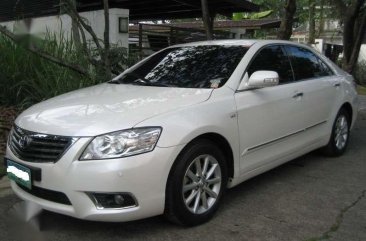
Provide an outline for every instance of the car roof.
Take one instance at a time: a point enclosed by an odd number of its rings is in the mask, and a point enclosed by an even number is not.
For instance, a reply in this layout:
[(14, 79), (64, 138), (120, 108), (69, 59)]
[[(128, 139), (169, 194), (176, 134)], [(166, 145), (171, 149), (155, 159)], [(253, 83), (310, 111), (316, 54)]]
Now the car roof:
[(203, 41), (187, 43), (184, 44), (174, 45), (179, 47), (184, 46), (194, 46), (211, 45), (232, 45), (247, 46), (251, 46), (257, 42), (259, 41), (257, 40), (212, 40), (210, 41)]
[(304, 47), (308, 47), (305, 45), (296, 43), (291, 41), (277, 40), (266, 40), (246, 39), (230, 39), (228, 40), (216, 40), (206, 41), (194, 42), (176, 45), (172, 46), (173, 47), (180, 47), (193, 46), (214, 45), (228, 45), (241, 46), (250, 47), (257, 43), (265, 45), (268, 44), (287, 44), (296, 45)]
[(218, 45), (239, 46), (250, 47), (256, 44), (264, 45), (271, 44), (284, 44), (295, 45), (307, 48), (313, 50), (314, 50), (307, 45), (285, 40), (271, 40), (251, 39), (229, 39), (225, 40), (216, 40), (204, 41), (187, 43), (170, 46), (171, 47), (186, 47), (193, 46), (214, 45)]

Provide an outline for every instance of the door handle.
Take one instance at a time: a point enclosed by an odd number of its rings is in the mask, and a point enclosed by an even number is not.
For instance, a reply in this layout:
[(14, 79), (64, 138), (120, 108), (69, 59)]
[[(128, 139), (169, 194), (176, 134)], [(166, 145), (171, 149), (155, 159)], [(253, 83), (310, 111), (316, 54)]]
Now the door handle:
[(336, 87), (336, 88), (341, 86), (341, 84), (340, 83), (336, 83), (332, 86)]
[(303, 97), (304, 94), (301, 92), (296, 93), (293, 97), (295, 99), (302, 97)]

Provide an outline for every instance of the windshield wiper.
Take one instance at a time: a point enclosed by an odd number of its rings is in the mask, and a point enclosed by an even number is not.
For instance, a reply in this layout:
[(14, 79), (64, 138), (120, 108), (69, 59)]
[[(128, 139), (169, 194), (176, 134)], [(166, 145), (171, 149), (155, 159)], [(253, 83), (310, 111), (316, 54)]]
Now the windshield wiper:
[(137, 83), (137, 84), (141, 83), (142, 84), (148, 84), (150, 81), (141, 76), (137, 74), (132, 72), (129, 72), (124, 74), (119, 78), (108, 82), (114, 84), (123, 84), (132, 83), (130, 82), (126, 82), (124, 81), (124, 77), (129, 76), (133, 76), (131, 77), (137, 78), (131, 82), (134, 84)]
[(124, 82), (122, 78), (125, 76), (131, 76), (137, 79), (131, 82), (127, 82), (126, 84), (140, 85), (144, 86), (148, 86), (167, 87), (178, 87), (175, 85), (158, 82), (152, 82), (149, 80), (143, 77), (138, 74), (131, 72), (127, 72), (129, 73), (125, 73), (121, 78), (111, 81), (110, 82), (110, 83), (119, 84), (123, 84)]
[(137, 79), (132, 82), (130, 83), (134, 85), (139, 85), (150, 86), (150, 83), (142, 79)]
[(156, 82), (150, 82), (149, 85), (150, 86), (166, 87), (178, 87), (175, 85), (162, 83)]
[(134, 82), (137, 81), (147, 83), (151, 82), (150, 81), (146, 79), (142, 76), (138, 74), (131, 72), (129, 72), (123, 75), (124, 76), (131, 76), (137, 78)]

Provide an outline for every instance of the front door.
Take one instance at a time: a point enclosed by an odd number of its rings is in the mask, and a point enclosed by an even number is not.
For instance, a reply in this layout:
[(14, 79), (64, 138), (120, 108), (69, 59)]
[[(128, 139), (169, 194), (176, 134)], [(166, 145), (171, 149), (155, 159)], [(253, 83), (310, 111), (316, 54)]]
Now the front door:
[(294, 82), (293, 73), (288, 56), (281, 45), (273, 45), (261, 49), (250, 64), (246, 74), (248, 77), (256, 71), (263, 70), (275, 71), (279, 74), (280, 82), (278, 86), (270, 87), (259, 89), (242, 91), (235, 94), (235, 98), (238, 112), (238, 123), (240, 135), (240, 153), (241, 157), (240, 164), (241, 173), (245, 173), (251, 171), (294, 151), (302, 145), (301, 141), (298, 137), (303, 129), (302, 112), (301, 114), (302, 102), (302, 96), (298, 94), (298, 87), (299, 83)]

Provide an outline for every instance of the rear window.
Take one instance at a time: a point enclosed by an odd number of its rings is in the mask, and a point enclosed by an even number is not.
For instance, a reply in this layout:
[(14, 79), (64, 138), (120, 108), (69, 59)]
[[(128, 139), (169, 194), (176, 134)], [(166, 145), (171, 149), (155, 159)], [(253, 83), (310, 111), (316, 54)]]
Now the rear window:
[(248, 47), (236, 46), (208, 45), (210, 46), (194, 46), (171, 48), (165, 50), (153, 56), (136, 69), (122, 76), (118, 79), (113, 81), (113, 83), (131, 84), (135, 84), (153, 86), (166, 86), (186, 88), (218, 88), (224, 85), (230, 77), (247, 51)]

